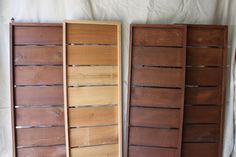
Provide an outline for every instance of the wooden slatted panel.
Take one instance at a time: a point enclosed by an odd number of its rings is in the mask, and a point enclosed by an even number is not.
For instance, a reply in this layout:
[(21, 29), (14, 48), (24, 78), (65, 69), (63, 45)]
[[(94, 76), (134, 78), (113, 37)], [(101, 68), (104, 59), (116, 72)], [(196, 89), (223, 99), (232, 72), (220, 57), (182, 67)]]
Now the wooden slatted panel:
[(61, 157), (65, 157), (65, 142), (63, 100), (63, 71), (62, 62), (63, 64), (62, 55), (62, 25), (60, 24), (20, 23), (11, 23), (11, 90), (12, 94), (13, 144), (15, 148), (13, 154), (14, 157), (55, 157), (53, 156)]
[(168, 157), (180, 157), (181, 150), (182, 128), (184, 100), (185, 64), (185, 47), (186, 27), (182, 25), (133, 25), (131, 28), (130, 52), (129, 89), (129, 95), (127, 121), (127, 134), (126, 157), (142, 157), (146, 156), (151, 157), (157, 156)]
[(201, 156), (214, 157), (222, 157), (223, 132), (224, 124), (224, 107), (226, 76), (227, 41), (227, 27), (223, 26), (214, 26), (192, 25), (188, 25), (187, 50), (187, 64), (188, 66), (186, 70), (186, 85), (191, 85), (186, 88), (185, 103), (186, 104), (185, 109), (183, 141), (182, 157), (197, 157)]
[(120, 27), (119, 23), (101, 22), (65, 21), (64, 26), (64, 77), (65, 100), (66, 118), (67, 157), (87, 156), (88, 157), (122, 157), (122, 132), (121, 99), (121, 75), (120, 71), (121, 67), (120, 46)]

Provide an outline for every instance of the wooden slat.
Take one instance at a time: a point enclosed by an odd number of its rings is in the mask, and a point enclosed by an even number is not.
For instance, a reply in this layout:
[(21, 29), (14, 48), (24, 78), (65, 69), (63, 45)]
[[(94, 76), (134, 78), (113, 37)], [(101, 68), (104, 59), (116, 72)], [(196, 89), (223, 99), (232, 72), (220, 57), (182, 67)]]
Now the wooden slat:
[(209, 86), (216, 86), (221, 84), (222, 78), (221, 79), (222, 73), (222, 69), (220, 68), (209, 68), (203, 67), (205, 68), (188, 67), (186, 70), (186, 84), (188, 85), (192, 85)]
[(178, 147), (178, 141), (179, 131), (174, 129), (165, 129), (149, 128), (145, 128), (131, 127), (130, 130), (130, 139), (129, 144), (132, 145), (152, 146), (165, 147)]
[(51, 86), (53, 87), (16, 87), (15, 90), (15, 104), (16, 106), (27, 105), (31, 106), (34, 105), (63, 105), (63, 87), (55, 87)]
[(117, 148), (120, 147), (116, 144), (112, 145), (96, 146), (92, 147), (76, 148), (74, 148), (70, 150), (71, 154), (71, 157), (117, 157), (119, 153), (119, 149)]
[(14, 28), (14, 39), (13, 41), (15, 45), (25, 45), (29, 44), (44, 45), (55, 45), (53, 44), (61, 45), (62, 43), (62, 27), (60, 26), (56, 27), (42, 27), (38, 26), (32, 27), (23, 26), (19, 26)]
[(65, 139), (64, 128), (62, 127), (53, 127), (51, 128), (31, 128), (21, 129), (17, 129), (16, 133), (17, 135), (17, 146), (45, 146), (52, 145), (65, 144)]
[(164, 107), (177, 108), (181, 108), (181, 102), (183, 98), (182, 91), (179, 89), (173, 89), (155, 88), (137, 87), (133, 88), (132, 87), (131, 101), (131, 105), (134, 106), (156, 107)]
[(161, 109), (147, 108), (135, 107), (131, 107), (130, 112), (130, 125), (133, 126), (141, 126), (154, 127), (175, 128), (179, 128), (180, 124), (180, 112), (179, 110), (171, 109)]
[(113, 144), (118, 143), (118, 131), (117, 126), (107, 126), (103, 127), (97, 127), (83, 128), (79, 128), (71, 129), (70, 132), (70, 147), (75, 147), (99, 145), (106, 144)]
[(137, 46), (137, 45), (148, 46), (183, 46), (184, 40), (184, 29), (182, 28), (167, 28), (163, 27), (157, 28), (152, 27), (154, 28), (143, 27), (145, 28), (138, 27), (134, 27), (133, 30), (133, 44)]
[(78, 106), (95, 105), (105, 105), (116, 104), (118, 103), (118, 99), (117, 86), (102, 86), (98, 87), (88, 87), (68, 88), (68, 105), (71, 106)]
[(127, 156), (132, 157), (177, 157), (177, 151), (176, 149), (160, 148), (148, 147), (134, 146), (130, 146), (129, 149), (129, 155)]
[(219, 138), (220, 129), (219, 125), (213, 124), (207, 125), (185, 125), (183, 133), (183, 142), (206, 142), (212, 143), (210, 142), (218, 142)]
[(89, 44), (110, 44), (117, 45), (117, 26), (115, 25), (108, 25), (90, 24), (77, 24), (67, 23), (66, 42), (69, 43)]
[(62, 65), (62, 46), (14, 46), (14, 64), (17, 65), (53, 65)]
[(89, 46), (83, 45), (85, 46), (77, 45), (68, 45), (67, 48), (68, 57), (67, 59), (68, 65), (116, 65), (118, 64), (117, 53), (117, 46), (96, 46), (98, 45)]
[(221, 90), (217, 87), (192, 87), (194, 88), (189, 87), (191, 88), (186, 88), (185, 97), (185, 103), (188, 104), (204, 104), (202, 105), (209, 104), (221, 104), (220, 91)]
[(51, 146), (47, 147), (37, 147), (27, 148), (23, 148), (17, 149), (17, 156), (20, 157), (66, 157), (66, 152), (64, 151), (66, 151), (64, 146)]
[(22, 67), (19, 66), (15, 67), (15, 84), (18, 85), (48, 85), (63, 84), (63, 78), (62, 73), (63, 75), (63, 70), (61, 66), (35, 66), (37, 67), (31, 66), (24, 66)]
[(199, 66), (203, 65), (208, 66), (222, 66), (223, 49), (217, 48), (187, 48), (186, 57), (188, 58), (186, 59), (187, 65), (195, 66)]
[(89, 85), (109, 85), (118, 84), (118, 70), (117, 66), (83, 66), (81, 67), (69, 67), (67, 68), (68, 80), (68, 85), (70, 86)]
[(188, 27), (187, 36), (187, 45), (190, 46), (224, 46), (224, 29), (220, 28), (221, 29), (213, 28), (209, 28), (211, 27), (206, 28), (200, 27), (202, 28), (194, 27)]
[(220, 107), (216, 106), (186, 106), (185, 109), (184, 114), (185, 112), (185, 123), (188, 124), (201, 123), (199, 124), (206, 123), (219, 123), (220, 121)]
[(217, 157), (221, 154), (218, 154), (219, 150), (218, 152), (218, 144), (212, 143), (185, 143), (187, 144), (183, 144), (182, 155), (182, 157)]
[(117, 106), (109, 106), (105, 107), (101, 107), (83, 108), (70, 108), (69, 111), (69, 125), (70, 127), (85, 126), (89, 126), (104, 125), (117, 124), (118, 120), (117, 113)]
[(45, 108), (17, 108), (15, 112), (16, 112), (16, 125), (19, 126), (26, 126), (30, 125), (34, 126), (45, 125), (64, 125), (64, 116), (63, 107), (50, 107), (52, 108), (47, 107)]
[(139, 68), (141, 67), (135, 67), (132, 69), (133, 73), (132, 80), (133, 84), (137, 85), (148, 86), (152, 86), (171, 87), (182, 87), (182, 83), (184, 79), (183, 75), (183, 71), (182, 69), (174, 68), (159, 68), (145, 67)]
[(183, 57), (184, 53), (184, 49), (183, 48), (179, 48), (155, 47), (134, 47), (133, 50), (133, 65), (140, 65), (159, 66), (166, 66), (181, 67), (184, 65), (184, 61)]

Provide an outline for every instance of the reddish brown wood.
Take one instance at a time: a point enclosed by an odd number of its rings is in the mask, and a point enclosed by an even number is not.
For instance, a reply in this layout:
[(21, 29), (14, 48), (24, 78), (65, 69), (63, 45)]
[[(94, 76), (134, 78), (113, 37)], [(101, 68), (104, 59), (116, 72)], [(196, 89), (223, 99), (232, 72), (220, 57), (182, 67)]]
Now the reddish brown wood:
[(219, 145), (214, 143), (185, 143), (187, 144), (183, 144), (182, 157), (213, 157), (222, 156), (218, 153), (218, 149)]

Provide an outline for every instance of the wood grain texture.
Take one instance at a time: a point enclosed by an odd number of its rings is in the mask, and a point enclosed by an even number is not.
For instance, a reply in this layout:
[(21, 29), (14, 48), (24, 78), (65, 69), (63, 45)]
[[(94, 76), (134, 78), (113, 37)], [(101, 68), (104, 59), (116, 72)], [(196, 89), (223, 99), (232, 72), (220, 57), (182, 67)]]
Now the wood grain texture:
[(20, 26), (14, 28), (14, 39), (13, 41), (14, 45), (54, 45), (61, 45), (62, 43), (62, 27), (60, 26), (50, 27), (38, 26), (32, 27)]
[(63, 107), (47, 107), (45, 108), (17, 108), (15, 112), (16, 112), (16, 125), (19, 126), (27, 126), (31, 125), (32, 126), (49, 125), (64, 125), (64, 116)]
[(182, 91), (179, 89), (170, 89), (158, 88), (134, 87), (131, 92), (132, 92), (131, 97), (131, 106), (135, 106), (154, 107), (161, 107), (180, 108), (182, 101), (181, 103), (182, 96), (183, 98)]
[(89, 46), (83, 45), (69, 45), (68, 47), (67, 45), (68, 60), (67, 58), (68, 65), (118, 65), (117, 50), (117, 46), (103, 46), (93, 45)]
[(220, 107), (218, 106), (186, 106), (185, 109), (185, 123), (188, 124), (192, 124), (213, 123), (220, 123)]
[(88, 87), (68, 88), (68, 105), (71, 106), (78, 106), (97, 105), (111, 105), (116, 104), (118, 103), (117, 86), (99, 86), (97, 87)]
[(165, 157), (175, 157), (177, 156), (177, 152), (176, 149), (161, 148), (155, 147), (157, 148), (152, 147), (148, 147), (134, 146), (130, 146), (129, 149), (129, 156), (132, 157), (158, 157), (156, 156)]
[(207, 125), (185, 125), (183, 133), (183, 142), (187, 143), (194, 142), (192, 143), (199, 142), (205, 143), (207, 142), (211, 143), (214, 142), (218, 142), (219, 140), (220, 129), (219, 125), (213, 124), (209, 124)]
[(108, 25), (90, 24), (77, 24), (67, 23), (67, 33), (66, 35), (67, 43), (89, 44), (108, 44), (117, 45), (117, 26), (115, 25)]
[(151, 128), (147, 128), (131, 127), (130, 130), (130, 139), (129, 144), (132, 145), (151, 146), (166, 147), (170, 147), (174, 148), (178, 147), (178, 138), (179, 134), (178, 130), (170, 129), (163, 129)]
[(31, 156), (36, 157), (66, 157), (65, 148), (65, 146), (63, 145), (61, 146), (57, 146), (41, 147), (24, 148), (17, 149), (17, 153), (18, 157), (33, 157)]
[(171, 109), (161, 109), (155, 108), (157, 109), (151, 108), (132, 107), (131, 106), (130, 113), (130, 125), (133, 126), (144, 126), (149, 127), (168, 128), (179, 128), (180, 124), (180, 112), (179, 110)]
[(23, 146), (27, 147), (32, 146), (43, 146), (65, 144), (65, 139), (64, 128), (62, 127), (53, 127), (51, 128), (31, 128), (21, 129), (17, 129), (16, 134), (17, 132), (17, 146)]
[(107, 126), (103, 127), (98, 127), (80, 128), (70, 129), (70, 147), (77, 147), (100, 145), (109, 144), (113, 144), (118, 143), (118, 131), (117, 126)]
[(222, 66), (223, 62), (222, 61), (223, 53), (223, 49), (217, 48), (187, 48), (186, 57), (187, 57), (186, 62), (187, 60), (187, 65), (196, 66), (204, 65), (207, 66)]
[(182, 155), (182, 157), (213, 157), (222, 156), (218, 153), (218, 149), (219, 145), (214, 143), (185, 143), (187, 144), (183, 144)]
[(15, 90), (15, 105), (18, 106), (27, 105), (25, 106), (42, 105), (63, 105), (63, 87), (59, 87), (49, 86), (48, 87), (40, 86), (38, 87), (16, 87)]
[(179, 28), (167, 28), (163, 27), (155, 28), (156, 27), (151, 28), (143, 27), (144, 28), (138, 27), (134, 27), (133, 32), (133, 43), (136, 47), (137, 45), (148, 46), (183, 46), (184, 42), (184, 38), (183, 29)]
[(133, 47), (133, 65), (138, 65), (157, 66), (165, 66), (180, 67), (184, 65), (183, 54), (184, 56), (184, 48), (177, 48), (159, 47)]
[(62, 72), (63, 74), (62, 67), (60, 66), (35, 66), (37, 67), (31, 66), (24, 66), (22, 67), (19, 66), (15, 67), (15, 84), (18, 85), (48, 85), (63, 84), (63, 79)]
[(83, 108), (70, 108), (69, 111), (69, 120), (70, 118), (69, 125), (71, 127), (86, 126), (90, 126), (105, 125), (116, 124), (118, 123), (117, 114), (117, 106), (110, 106), (106, 107), (101, 107)]
[(81, 67), (68, 67), (67, 72), (68, 76), (68, 85), (71, 86), (91, 85), (111, 85), (118, 84), (118, 70), (117, 66), (83, 66)]
[(118, 146), (118, 144), (113, 144), (115, 145), (109, 145), (89, 147), (78, 148), (74, 148), (70, 150), (71, 152), (71, 157), (81, 157), (79, 156), (84, 157), (117, 157), (119, 153)]
[(62, 65), (62, 46), (14, 46), (14, 64), (17, 65)]
[(133, 71), (132, 74), (132, 83), (135, 85), (149, 86), (168, 87), (177, 87), (181, 88), (182, 87), (182, 83), (184, 79), (183, 75), (183, 71), (182, 69), (174, 68), (161, 68), (145, 67), (139, 68), (141, 67), (135, 67), (131, 70)]

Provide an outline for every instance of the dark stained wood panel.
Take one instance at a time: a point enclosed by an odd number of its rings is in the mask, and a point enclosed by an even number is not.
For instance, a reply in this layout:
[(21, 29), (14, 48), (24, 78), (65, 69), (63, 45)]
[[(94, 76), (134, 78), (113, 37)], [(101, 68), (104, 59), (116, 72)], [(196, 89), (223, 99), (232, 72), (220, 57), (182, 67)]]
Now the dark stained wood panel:
[(174, 129), (167, 129), (149, 128), (131, 127), (130, 130), (130, 139), (129, 143), (130, 145), (147, 146), (154, 146), (172, 148), (177, 148), (178, 146), (179, 135), (179, 131)]
[(61, 86), (26, 86), (24, 87), (16, 87), (15, 90), (15, 105), (18, 106), (27, 105), (25, 106), (42, 105), (63, 105), (63, 87)]
[(134, 146), (130, 146), (129, 149), (129, 156), (132, 157), (158, 157), (156, 156), (165, 157), (175, 157), (177, 156), (177, 152), (176, 149), (163, 148), (153, 147), (148, 147)]
[(20, 129), (16, 129), (17, 139), (17, 146), (22, 146), (26, 147), (35, 146), (41, 146), (56, 145), (60, 145), (65, 144), (65, 140), (64, 127), (51, 127), (49, 128), (30, 128)]
[(179, 89), (175, 89), (157, 88), (139, 87), (133, 87), (132, 90), (131, 105), (134, 106), (154, 107), (160, 107), (167, 108), (165, 107), (176, 108), (181, 108), (181, 101), (183, 98), (182, 91)]
[(139, 65), (158, 66), (165, 66), (180, 67), (184, 65), (184, 56), (183, 58), (184, 52), (184, 48), (177, 48), (159, 47), (143, 47), (139, 46), (141, 47), (134, 47), (133, 50), (133, 65)]
[(164, 26), (156, 27), (155, 26), (151, 27), (141, 27), (135, 26), (137, 27), (133, 27), (133, 44), (136, 46), (140, 45), (145, 46), (183, 46), (185, 38), (185, 33), (184, 35), (183, 27), (181, 26), (178, 28), (170, 27), (168, 28)]
[(135, 67), (131, 70), (133, 70), (132, 77), (133, 78), (132, 83), (135, 85), (148, 86), (167, 87), (177, 87), (181, 88), (182, 87), (182, 83), (184, 80), (183, 74), (183, 70), (179, 68), (165, 68), (147, 67)]
[(63, 146), (50, 146), (46, 147), (40, 147), (24, 148), (18, 148), (17, 151), (18, 157), (33, 157), (31, 156), (36, 157), (65, 157), (66, 155), (65, 151), (65, 147)]
[(63, 70), (61, 66), (19, 66), (15, 67), (15, 84), (18, 85), (54, 85), (63, 84), (63, 75), (62, 77)]
[(213, 157), (222, 156), (219, 153), (219, 145), (215, 143), (185, 143), (184, 145), (183, 143), (182, 157)]
[(47, 64), (56, 65), (62, 65), (62, 54), (63, 56), (62, 50), (62, 46), (14, 46), (14, 64), (17, 65), (49, 65)]
[(15, 45), (28, 45), (26, 44), (33, 45), (61, 45), (62, 43), (62, 27), (60, 26), (34, 26), (30, 27), (24, 26), (18, 26), (14, 28), (13, 37), (14, 35), (13, 41)]

